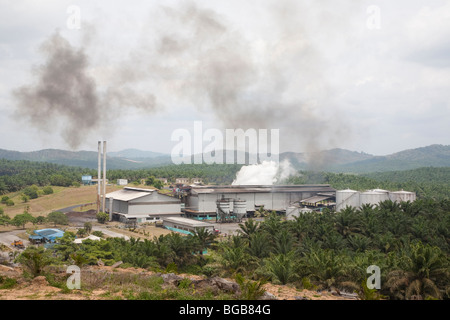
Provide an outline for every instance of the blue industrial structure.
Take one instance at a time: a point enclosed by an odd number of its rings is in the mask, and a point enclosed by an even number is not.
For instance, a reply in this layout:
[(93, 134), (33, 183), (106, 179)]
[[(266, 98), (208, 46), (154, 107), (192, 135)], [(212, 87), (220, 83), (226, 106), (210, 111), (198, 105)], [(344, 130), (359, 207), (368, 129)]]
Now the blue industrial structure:
[(91, 185), (93, 181), (92, 180), (92, 176), (87, 175), (83, 175), (82, 178), (82, 183), (85, 185)]
[(64, 233), (64, 231), (57, 229), (42, 229), (38, 230), (34, 230), (35, 235), (31, 235), (29, 236), (29, 240), (34, 243), (55, 243), (57, 238), (59, 238), (63, 237)]

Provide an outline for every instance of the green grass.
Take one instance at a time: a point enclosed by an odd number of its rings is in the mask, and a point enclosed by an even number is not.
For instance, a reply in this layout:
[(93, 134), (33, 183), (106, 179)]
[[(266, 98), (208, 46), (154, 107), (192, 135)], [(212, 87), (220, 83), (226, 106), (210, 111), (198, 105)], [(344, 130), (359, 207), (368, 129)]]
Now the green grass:
[(17, 280), (12, 278), (0, 276), (0, 289), (10, 289), (17, 285)]

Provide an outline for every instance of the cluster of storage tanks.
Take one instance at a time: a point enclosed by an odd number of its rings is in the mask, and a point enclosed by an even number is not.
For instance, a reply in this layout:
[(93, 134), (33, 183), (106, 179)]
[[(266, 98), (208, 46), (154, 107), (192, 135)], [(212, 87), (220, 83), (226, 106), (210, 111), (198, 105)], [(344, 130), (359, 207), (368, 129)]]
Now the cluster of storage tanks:
[(375, 189), (362, 192), (357, 191), (348, 189), (346, 190), (336, 191), (336, 211), (338, 212), (343, 209), (347, 206), (351, 206), (357, 208), (361, 207), (364, 204), (371, 204), (375, 205), (383, 201), (390, 200), (396, 202), (408, 201), (412, 202), (416, 200), (416, 195), (414, 192), (404, 191), (390, 191), (379, 189)]
[(246, 216), (247, 212), (246, 207), (247, 207), (246, 200), (227, 198), (222, 197), (222, 199), (216, 201), (217, 207), (216, 216), (217, 222), (238, 222), (242, 221), (242, 218)]

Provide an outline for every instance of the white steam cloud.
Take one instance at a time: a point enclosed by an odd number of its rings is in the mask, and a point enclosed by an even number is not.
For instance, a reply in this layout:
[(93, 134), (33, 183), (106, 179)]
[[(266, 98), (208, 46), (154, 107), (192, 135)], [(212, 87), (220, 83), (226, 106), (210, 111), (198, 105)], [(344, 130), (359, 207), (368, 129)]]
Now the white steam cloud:
[(243, 166), (237, 174), (235, 179), (231, 185), (271, 185), (282, 182), (290, 176), (296, 173), (296, 171), (292, 166), (288, 160), (285, 160), (280, 163), (273, 161), (264, 161), (260, 164), (249, 165), (247, 166)]

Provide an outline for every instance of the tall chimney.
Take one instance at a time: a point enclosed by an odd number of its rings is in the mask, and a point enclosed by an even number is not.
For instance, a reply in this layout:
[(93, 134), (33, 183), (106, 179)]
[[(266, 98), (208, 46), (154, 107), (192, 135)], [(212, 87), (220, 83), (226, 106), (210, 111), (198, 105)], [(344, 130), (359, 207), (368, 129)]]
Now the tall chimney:
[(106, 141), (103, 141), (103, 193), (102, 204), (103, 212), (106, 212)]
[(100, 212), (100, 207), (101, 183), (101, 179), (100, 181), (101, 173), (101, 141), (98, 141), (98, 172), (97, 176), (98, 180), (97, 197), (97, 213)]

